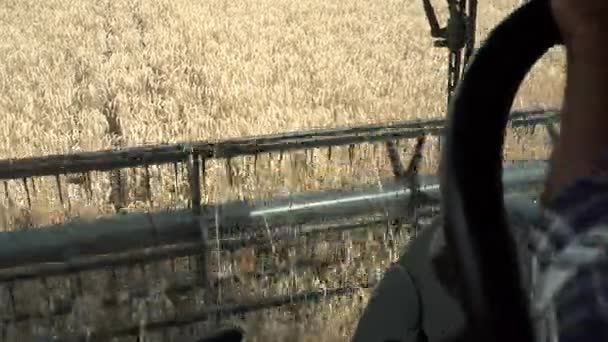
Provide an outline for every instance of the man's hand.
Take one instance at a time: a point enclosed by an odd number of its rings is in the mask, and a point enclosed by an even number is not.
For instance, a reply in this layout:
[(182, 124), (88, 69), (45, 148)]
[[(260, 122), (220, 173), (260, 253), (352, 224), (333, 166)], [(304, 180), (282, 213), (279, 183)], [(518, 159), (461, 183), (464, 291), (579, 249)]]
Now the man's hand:
[(567, 81), (561, 117), (561, 128), (560, 137), (554, 149), (552, 157), (552, 169), (547, 181), (543, 200), (546, 204), (565, 187), (580, 178), (602, 174), (608, 176), (608, 7), (608, 0), (551, 0), (553, 14), (564, 39), (567, 53)]

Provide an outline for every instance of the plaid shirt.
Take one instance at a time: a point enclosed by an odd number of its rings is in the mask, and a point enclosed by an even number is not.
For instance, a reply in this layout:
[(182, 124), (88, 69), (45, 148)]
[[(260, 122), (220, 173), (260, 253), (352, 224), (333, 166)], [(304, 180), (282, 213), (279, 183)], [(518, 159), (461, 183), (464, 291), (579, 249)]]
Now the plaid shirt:
[(533, 291), (533, 314), (542, 321), (554, 321), (553, 336), (559, 336), (559, 342), (583, 342), (608, 341), (608, 240), (608, 178), (589, 178), (580, 180), (565, 189), (547, 206), (545, 214), (548, 221), (545, 230), (534, 230), (532, 248), (537, 259), (538, 271)]

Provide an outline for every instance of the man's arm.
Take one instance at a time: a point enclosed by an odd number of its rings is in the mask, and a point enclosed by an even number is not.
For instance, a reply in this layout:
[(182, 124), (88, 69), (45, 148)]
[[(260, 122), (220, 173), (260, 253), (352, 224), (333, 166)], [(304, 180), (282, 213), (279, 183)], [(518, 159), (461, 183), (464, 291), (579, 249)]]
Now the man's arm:
[[(557, 274), (569, 274), (564, 285), (556, 294), (555, 302), (560, 342), (583, 342), (608, 341), (608, 260), (606, 256), (606, 239), (598, 236), (589, 239), (591, 231), (605, 236), (608, 222), (608, 47), (605, 43), (608, 32), (608, 0), (551, 0), (554, 17), (561, 31), (567, 51), (567, 81), (561, 118), (561, 133), (552, 155), (552, 165), (543, 196), (543, 204), (550, 219), (548, 230), (543, 233), (539, 258), (541, 269), (545, 276), (557, 270)], [(559, 281), (559, 275), (552, 282)]]
[(565, 187), (581, 177), (596, 176), (600, 174), (606, 175), (608, 168), (608, 17), (608, 0), (552, 0), (554, 14), (563, 35), (567, 53), (567, 80), (561, 117), (561, 127), (560, 138), (553, 150), (551, 173), (548, 178), (544, 198), (545, 204)]

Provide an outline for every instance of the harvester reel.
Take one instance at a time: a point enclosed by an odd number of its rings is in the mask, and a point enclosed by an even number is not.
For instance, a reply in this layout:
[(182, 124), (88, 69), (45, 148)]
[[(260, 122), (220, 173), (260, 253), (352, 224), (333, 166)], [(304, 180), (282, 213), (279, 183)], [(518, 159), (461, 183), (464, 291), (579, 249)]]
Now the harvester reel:
[[(182, 285), (181, 273), (176, 272), (169, 289), (179, 294), (185, 290), (212, 289), (207, 261), (209, 243), (207, 229), (215, 224), (218, 249), (227, 250), (267, 242), (230, 232), (219, 234), (220, 229), (238, 227), (253, 232), (286, 226), (307, 225), (296, 237), (337, 228), (351, 229), (384, 223), (387, 218), (412, 219), (434, 217), (434, 224), (424, 230), (407, 251), (420, 247), (432, 231), (442, 232), (459, 263), (460, 275), (465, 274), (464, 303), (470, 327), (460, 338), (471, 342), (471, 331), (491, 341), (524, 341), (531, 336), (525, 296), (520, 288), (513, 258), (513, 247), (508, 235), (502, 188), (500, 184), (502, 137), (515, 91), (529, 68), (549, 46), (558, 41), (546, 0), (535, 0), (517, 12), (497, 29), (480, 51), (458, 91), (452, 92), (460, 79), (462, 68), (473, 49), (477, 0), (448, 0), (451, 19), (445, 28), (432, 21), (433, 37), (444, 39), (437, 44), (450, 50), (448, 94), (456, 96), (452, 104), (443, 161), (443, 211), (449, 225), (442, 231), (443, 218), (435, 216), (440, 193), (436, 177), (417, 177), (426, 136), (438, 136), (444, 127), (443, 120), (435, 119), (413, 122), (285, 133), (268, 136), (123, 148), (119, 151), (100, 151), (29, 158), (0, 160), (0, 175), (7, 200), (11, 201), (8, 182), (24, 190), (25, 203), (32, 209), (31, 195), (36, 193), (34, 178), (54, 177), (60, 205), (71, 210), (70, 198), (63, 196), (74, 177), (92, 201), (91, 174), (130, 169), (142, 171), (148, 200), (152, 199), (150, 166), (159, 167), (172, 167), (175, 179), (166, 183), (177, 190), (185, 180), (190, 192), (190, 208), (142, 214), (135, 212), (87, 222), (73, 221), (0, 234), (0, 292), (7, 302), (4, 321), (12, 324), (64, 319), (80, 294), (73, 290), (72, 298), (57, 306), (49, 304), (48, 312), (19, 312), (20, 299), (15, 299), (13, 291), (17, 282), (72, 276), (68, 290), (79, 287), (82, 272), (140, 265), (188, 256), (196, 265), (197, 276)], [(352, 146), (364, 142), (388, 141), (389, 158), (397, 182), (382, 184), (381, 190), (368, 188), (343, 192), (339, 189), (310, 192), (250, 202), (242, 200), (203, 205), (206, 161), (253, 155), (255, 168), (258, 154), (327, 148), (330, 161), (332, 146)], [(144, 331), (180, 327), (203, 321), (301, 302), (350, 294), (370, 284), (359, 285), (301, 292), (231, 305), (221, 305), (212, 298), (196, 305), (196, 311), (145, 321), (126, 322), (122, 325), (83, 331), (61, 331), (66, 340), (106, 340), (112, 337), (133, 336)], [(555, 116), (533, 111), (512, 117), (513, 127), (525, 127), (555, 120)], [(198, 341), (242, 341), (247, 332), (238, 327), (225, 327)], [(404, 167), (394, 140), (417, 138), (412, 159)], [(529, 179), (518, 174), (504, 187), (536, 185), (543, 175), (538, 166)], [(505, 208), (521, 222), (537, 222), (527, 206), (518, 217), (516, 205)], [(417, 299), (416, 288), (406, 292), (407, 279), (395, 288), (395, 293)], [(404, 328), (404, 322), (381, 311), (379, 321), (396, 321), (397, 327)], [(55, 295), (47, 288), (39, 299), (53, 304)], [(425, 10), (431, 9), (430, 0), (425, 0)], [(398, 298), (389, 296), (389, 301), (400, 303)], [(475, 129), (476, 120), (485, 130)], [(346, 224), (344, 219), (362, 221)], [(133, 294), (145, 292), (133, 287)], [(439, 304), (431, 307), (446, 310)], [(386, 272), (389, 278), (396, 273)]]

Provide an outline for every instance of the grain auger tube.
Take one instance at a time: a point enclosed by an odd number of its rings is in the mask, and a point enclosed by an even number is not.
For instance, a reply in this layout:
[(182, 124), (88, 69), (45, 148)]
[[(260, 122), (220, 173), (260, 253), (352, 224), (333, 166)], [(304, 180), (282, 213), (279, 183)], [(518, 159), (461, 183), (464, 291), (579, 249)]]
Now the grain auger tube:
[(353, 341), (394, 341), (413, 342), (436, 341), (470, 341), (525, 342), (540, 341), (539, 324), (531, 319), (529, 294), (525, 290), (531, 281), (530, 272), (518, 262), (522, 258), (521, 244), (516, 243), (524, 231), (516, 227), (541, 224), (540, 213), (529, 197), (504, 193), (502, 179), (502, 153), (509, 114), (516, 93), (529, 70), (550, 48), (561, 43), (561, 38), (551, 13), (549, 0), (533, 0), (516, 10), (492, 31), (483, 45), (474, 55), (450, 103), (441, 163), (442, 217), (421, 232), (398, 262), (390, 268), (378, 286), (357, 326)]

